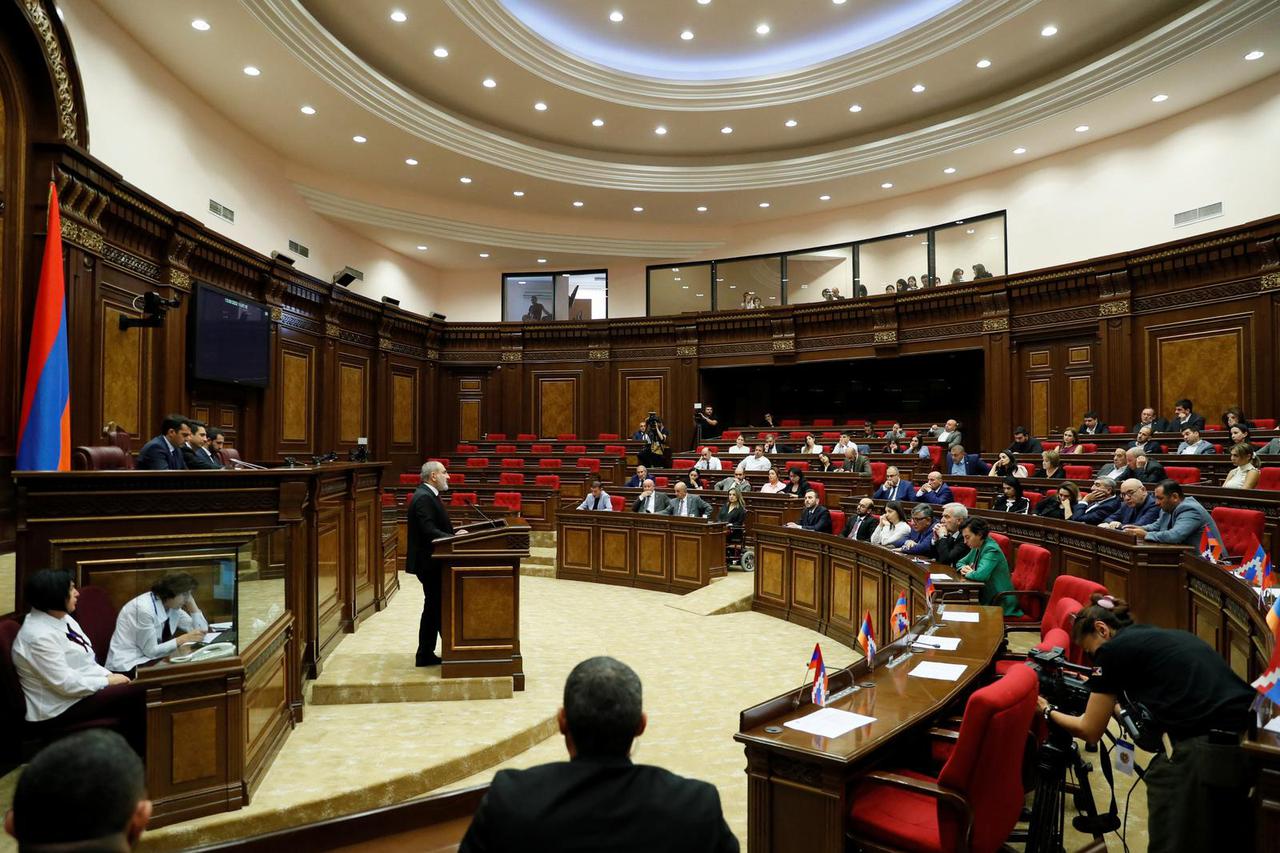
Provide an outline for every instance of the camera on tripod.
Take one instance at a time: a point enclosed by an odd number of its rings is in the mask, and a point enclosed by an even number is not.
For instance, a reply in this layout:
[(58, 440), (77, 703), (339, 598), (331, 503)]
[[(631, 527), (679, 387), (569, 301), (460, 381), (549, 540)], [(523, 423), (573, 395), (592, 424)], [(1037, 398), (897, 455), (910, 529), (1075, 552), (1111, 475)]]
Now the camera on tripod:
[(1083, 677), (1093, 672), (1090, 668), (1070, 663), (1066, 660), (1064, 651), (1060, 646), (1047, 650), (1032, 650), (1027, 653), (1028, 665), (1038, 674), (1040, 695), (1063, 712), (1075, 716), (1083, 715), (1091, 694)]

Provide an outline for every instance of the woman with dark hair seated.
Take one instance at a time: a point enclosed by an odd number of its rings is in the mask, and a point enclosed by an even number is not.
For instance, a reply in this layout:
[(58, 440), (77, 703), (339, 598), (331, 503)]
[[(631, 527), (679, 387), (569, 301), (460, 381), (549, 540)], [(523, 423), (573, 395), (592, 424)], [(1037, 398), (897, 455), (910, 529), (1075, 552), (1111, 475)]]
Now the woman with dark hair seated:
[(804, 478), (802, 470), (798, 467), (794, 467), (789, 470), (789, 479), (781, 491), (781, 493), (792, 497), (803, 498), (805, 494), (810, 488), (808, 482)]
[(1228, 429), (1237, 425), (1241, 426), (1247, 431), (1251, 430), (1252, 426), (1251, 422), (1247, 420), (1240, 406), (1234, 406), (1229, 408), (1223, 413), (1222, 418), (1223, 426)]
[(1023, 496), (1023, 488), (1019, 479), (1010, 476), (1002, 478), (1002, 493), (994, 499), (990, 509), (998, 511), (1026, 514), (1030, 512), (1029, 500)]
[(728, 523), (735, 528), (740, 528), (745, 525), (746, 513), (745, 501), (741, 490), (736, 488), (730, 488), (727, 493), (727, 503), (720, 509), (717, 520)]
[(1016, 453), (1008, 450), (999, 452), (997, 460), (990, 468), (988, 475), (1002, 478), (1007, 476), (1020, 477), (1026, 477), (1028, 473), (1026, 467), (1018, 462)]
[(1064, 481), (1058, 488), (1055, 493), (1046, 495), (1038, 502), (1034, 509), (1034, 514), (1041, 517), (1066, 520), (1070, 520), (1075, 506), (1079, 500), (1079, 487), (1072, 481)]
[(821, 472), (829, 472), (842, 470), (840, 466), (832, 463), (829, 455), (825, 453), (820, 453), (817, 460), (816, 469)]
[(201, 640), (208, 629), (208, 623), (195, 601), (194, 592), (198, 585), (197, 579), (186, 573), (174, 573), (156, 581), (148, 592), (134, 598), (120, 609), (106, 662), (107, 668), (114, 672), (132, 674), (138, 666), (163, 658), (171, 654), (180, 646)]
[(984, 582), (979, 598), (980, 603), (986, 605), (996, 604), (1003, 607), (1004, 615), (1017, 617), (1022, 615), (1016, 596), (999, 596), (1000, 592), (1013, 591), (1010, 569), (1003, 552), (996, 541), (990, 537), (990, 527), (985, 519), (970, 516), (962, 528), (962, 535), (965, 543), (971, 551), (957, 563), (956, 567), (962, 576), (969, 580)]
[(26, 719), (35, 731), (51, 736), (75, 724), (112, 716), (122, 721), (120, 732), (140, 755), (145, 755), (145, 693), (131, 684), (127, 676), (111, 672), (97, 663), (93, 648), (85, 632), (73, 617), (79, 595), (70, 571), (62, 569), (41, 569), (27, 577), (24, 587), (25, 598), (31, 609), (14, 641), (12, 649), (13, 662), (26, 702)]
[(910, 438), (908, 444), (903, 452), (908, 455), (913, 455), (922, 460), (930, 460), (931, 456), (927, 447), (922, 444), (921, 435), (917, 434)]
[(882, 453), (893, 454), (900, 454), (904, 452), (903, 446), (897, 437), (891, 436), (882, 448)]

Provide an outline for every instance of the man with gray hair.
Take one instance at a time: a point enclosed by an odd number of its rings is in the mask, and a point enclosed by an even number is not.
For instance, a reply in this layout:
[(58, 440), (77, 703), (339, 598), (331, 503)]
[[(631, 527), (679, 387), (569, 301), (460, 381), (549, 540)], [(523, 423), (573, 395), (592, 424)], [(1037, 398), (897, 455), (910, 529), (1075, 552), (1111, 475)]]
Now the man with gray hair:
[(1155, 522), (1159, 514), (1159, 508), (1153, 496), (1148, 493), (1143, 482), (1134, 477), (1123, 481), (1120, 485), (1121, 505), (1108, 516), (1099, 526), (1114, 529), (1119, 529), (1127, 525), (1142, 526)]
[(933, 513), (929, 504), (919, 502), (912, 511), (909, 521), (910, 532), (907, 537), (900, 545), (897, 550), (910, 555), (925, 558), (931, 558), (935, 555)]
[(642, 492), (633, 503), (633, 511), (638, 513), (659, 514), (665, 513), (670, 503), (668, 496), (656, 490), (655, 481), (651, 478), (646, 478), (643, 482)]
[(421, 471), (421, 484), (411, 497), (407, 510), (407, 540), (406, 571), (419, 579), (424, 589), (424, 604), (420, 620), (418, 642), (415, 663), (420, 667), (439, 665), (442, 659), (435, 654), (441, 619), (441, 572), (439, 563), (432, 558), (434, 540), (456, 534), (441, 496), (448, 488), (449, 475), (443, 463), (433, 460), (423, 464)]
[(953, 566), (971, 550), (965, 543), (961, 531), (969, 516), (967, 508), (962, 503), (954, 502), (944, 505), (941, 522), (935, 524), (933, 529), (935, 557), (937, 562)]
[(460, 845), (460, 853), (499, 851), (599, 851), (647, 853), (654, 851), (728, 853), (740, 847), (726, 824), (716, 788), (705, 782), (684, 778), (654, 766), (633, 764), (629, 757), (634, 739), (644, 733), (648, 721), (642, 709), (642, 686), (637, 674), (622, 662), (603, 656), (582, 661), (569, 674), (557, 718), (570, 760), (541, 765), (525, 770), (501, 770), (495, 775)]
[(1096, 526), (1109, 518), (1113, 512), (1122, 506), (1120, 498), (1116, 493), (1116, 481), (1108, 476), (1095, 479), (1092, 490), (1082, 498), (1071, 515), (1071, 520)]

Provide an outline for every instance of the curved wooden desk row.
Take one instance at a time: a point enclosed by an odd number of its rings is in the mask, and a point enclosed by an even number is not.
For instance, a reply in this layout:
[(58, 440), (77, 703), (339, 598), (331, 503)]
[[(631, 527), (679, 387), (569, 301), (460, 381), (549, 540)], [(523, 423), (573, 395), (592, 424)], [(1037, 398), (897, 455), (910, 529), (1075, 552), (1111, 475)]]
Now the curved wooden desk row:
[[(749, 532), (759, 527), (766, 526), (776, 527), (798, 519), (802, 510), (802, 501), (788, 496), (755, 494), (748, 496), (745, 529)], [(710, 490), (699, 490), (695, 493), (712, 506), (714, 519), (727, 501), (727, 493)], [(612, 497), (622, 497), (626, 503), (625, 514), (634, 514), (631, 509), (634, 501), (640, 496), (642, 489), (610, 487), (608, 493)], [(560, 511), (573, 510), (581, 503), (580, 499), (562, 500)], [(669, 488), (663, 491), (670, 497), (673, 491)]]
[[(509, 514), (504, 508), (494, 505), (494, 495), (500, 492), (513, 492), (521, 495), (521, 508), (518, 515), (523, 518), (532, 530), (555, 530), (556, 512), (562, 498), (561, 493), (548, 487), (531, 484), (514, 485), (474, 484), (469, 482), (452, 488), (445, 495), (446, 506), (453, 519), (454, 513), (468, 508), (450, 505), (449, 493), (474, 493), (476, 502), (486, 515), (493, 517)], [(395, 495), (398, 506), (405, 507), (417, 488), (398, 485), (386, 490)], [(407, 513), (401, 513), (400, 526), (402, 530), (406, 530)], [(407, 549), (407, 538), (400, 540)]]
[(709, 585), (712, 578), (726, 575), (725, 554), (729, 525), (702, 519), (625, 512), (620, 513), (562, 509), (558, 515), (556, 577), (561, 578), (622, 585), (668, 592), (684, 593)]
[[(586, 454), (576, 454), (572, 455), (556, 454), (545, 455), (519, 454), (508, 456), (494, 456), (446, 453), (433, 455), (429, 458), (444, 461), (449, 471), (460, 471), (468, 473), (478, 470), (497, 474), (507, 470), (524, 473), (528, 475), (543, 473), (581, 473), (588, 479), (598, 477), (604, 482), (623, 482), (627, 478), (622, 475), (628, 466), (627, 460), (621, 457), (590, 456)], [(577, 459), (585, 457), (599, 460), (600, 464), (599, 471), (595, 472), (577, 467)], [(504, 469), (500, 461), (505, 458), (522, 458), (525, 464), (523, 468)], [(466, 460), (474, 458), (487, 458), (490, 464), (480, 469), (469, 467)], [(540, 468), (539, 461), (544, 458), (561, 460), (561, 468)]]
[[(860, 496), (869, 495), (875, 490), (870, 476), (837, 472), (817, 472), (809, 471), (805, 480), (822, 482), (825, 493), (825, 506), (839, 508), (839, 498), (847, 496)], [(767, 472), (746, 472), (746, 478), (754, 490), (746, 495), (749, 502), (756, 499), (774, 497), (759, 491), (760, 487), (767, 482)], [(664, 491), (670, 494), (676, 480), (688, 477), (688, 470), (672, 469), (656, 469), (650, 472), (651, 476), (664, 476), (668, 478), (668, 484)], [(705, 475), (700, 472), (700, 477), (707, 480), (713, 485), (721, 479), (732, 476), (732, 471), (712, 471)], [(699, 495), (722, 495), (726, 493), (709, 488), (698, 491)], [(902, 469), (903, 476), (907, 477), (911, 469)], [(611, 488), (610, 495), (620, 491)]]

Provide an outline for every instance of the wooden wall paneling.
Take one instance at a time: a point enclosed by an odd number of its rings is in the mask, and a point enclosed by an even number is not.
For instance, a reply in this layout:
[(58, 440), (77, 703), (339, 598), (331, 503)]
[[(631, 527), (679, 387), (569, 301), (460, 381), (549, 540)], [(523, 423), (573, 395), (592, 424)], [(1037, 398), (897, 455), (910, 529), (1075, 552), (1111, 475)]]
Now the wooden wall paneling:
[(525, 375), (527, 370), (521, 361), (498, 364), (492, 377), (499, 390), (493, 396), (492, 405), (487, 421), (483, 424), (482, 433), (505, 433), (511, 440), (519, 433), (538, 433), (536, 418), (527, 401)]
[(441, 399), (441, 410), (445, 417), (451, 416), (452, 428), (445, 436), (446, 446), (440, 449), (450, 450), (455, 443), (479, 439), (483, 434), (483, 427), (488, 377), (482, 374), (469, 372), (464, 374), (458, 374), (452, 377), (456, 390), (457, 407), (452, 413), (447, 402)]
[(624, 368), (617, 371), (618, 397), (617, 429), (606, 430), (627, 437), (635, 431), (638, 424), (646, 419), (649, 412), (653, 411), (666, 420), (670, 419), (668, 393), (670, 370), (666, 368)]
[(1248, 406), (1253, 386), (1253, 353), (1256, 343), (1253, 331), (1253, 315), (1249, 313), (1202, 319), (1176, 319), (1147, 325), (1145, 329), (1150, 381), (1157, 410), (1168, 415), (1178, 399), (1185, 397), (1192, 399), (1196, 411), (1204, 414), (1208, 423), (1218, 422), (1223, 411), (1234, 405)]
[[(99, 369), (95, 377), (97, 393), (93, 399), (89, 424), (97, 424), (98, 432), (110, 421), (134, 435), (136, 447), (158, 433), (158, 422), (152, 422), (151, 417), (154, 407), (150, 398), (154, 387), (150, 329), (134, 328), (122, 331), (119, 327), (120, 317), (138, 318), (141, 313), (131, 306), (138, 293), (107, 280), (98, 283), (98, 309), (94, 332)], [(115, 279), (111, 272), (98, 265), (105, 274), (103, 279)], [(92, 442), (97, 443), (96, 434)]]
[(319, 445), (316, 430), (318, 399), (318, 348), (314, 338), (282, 331), (277, 356), (276, 421), (278, 428), (274, 457), (313, 455)]
[(336, 355), (337, 382), (334, 402), (336, 426), (336, 440), (332, 448), (343, 451), (356, 447), (358, 438), (370, 436), (370, 420), (371, 399), (374, 388), (369, 356), (355, 353), (350, 348), (340, 347)]
[(584, 434), (580, 428), (583, 422), (581, 418), (583, 371), (553, 371), (531, 370), (529, 374), (532, 383), (536, 430), (539, 436), (553, 438), (558, 434), (573, 433), (584, 439)]

